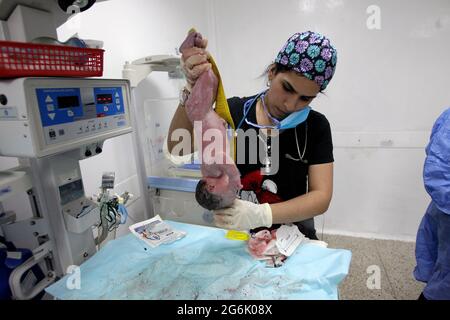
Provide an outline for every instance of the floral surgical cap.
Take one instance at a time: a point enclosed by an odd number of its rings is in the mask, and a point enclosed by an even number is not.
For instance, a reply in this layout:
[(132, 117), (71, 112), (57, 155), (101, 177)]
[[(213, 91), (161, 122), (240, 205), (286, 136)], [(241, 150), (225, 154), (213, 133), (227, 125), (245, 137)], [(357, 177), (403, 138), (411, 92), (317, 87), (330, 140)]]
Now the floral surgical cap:
[(276, 57), (275, 62), (287, 67), (301, 74), (307, 78), (317, 83), (320, 87), (321, 91), (325, 89), (334, 75), (337, 61), (337, 54), (336, 50), (331, 44), (329, 39), (318, 33), (310, 31), (300, 33), (296, 33), (290, 37)]

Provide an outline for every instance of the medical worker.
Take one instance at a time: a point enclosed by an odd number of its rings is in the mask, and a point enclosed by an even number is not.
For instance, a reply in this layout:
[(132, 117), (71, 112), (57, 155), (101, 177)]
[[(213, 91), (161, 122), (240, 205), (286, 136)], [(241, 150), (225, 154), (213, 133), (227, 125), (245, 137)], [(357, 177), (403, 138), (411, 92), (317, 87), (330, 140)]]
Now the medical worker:
[(426, 157), (424, 165), (423, 176), (425, 188), (431, 198), (431, 202), (428, 207), (419, 227), (416, 242), (416, 259), (417, 265), (414, 271), (414, 275), (417, 280), (427, 283), (419, 299), (436, 300), (450, 300), (450, 108), (441, 114), (434, 124), (431, 134), (429, 143), (426, 149)]
[[(333, 183), (333, 148), (330, 124), (324, 115), (314, 110), (310, 106), (314, 99), (326, 89), (334, 75), (338, 54), (328, 38), (316, 32), (307, 31), (294, 34), (288, 39), (266, 71), (267, 81), (267, 88), (258, 94), (248, 97), (233, 97), (228, 100), (229, 109), (238, 135), (243, 135), (249, 130), (255, 130), (263, 143), (261, 152), (266, 155), (263, 160), (256, 163), (249, 161), (237, 161), (237, 166), (240, 172), (243, 189), (247, 195), (247, 200), (236, 199), (231, 207), (214, 211), (214, 221), (218, 227), (237, 230), (249, 230), (261, 227), (276, 228), (283, 223), (295, 223), (303, 234), (312, 239), (317, 239), (313, 218), (325, 212), (328, 208), (332, 197)], [(187, 79), (187, 87), (184, 92), (189, 91), (201, 73), (211, 67), (207, 60), (205, 39), (203, 48), (195, 48), (196, 52), (188, 57), (183, 56), (183, 69)], [(173, 118), (169, 134), (176, 128), (186, 128), (192, 132), (192, 128), (181, 104)], [(270, 160), (274, 158), (272, 153), (275, 139), (278, 139), (278, 159), (277, 170), (272, 170)], [(236, 159), (242, 159), (242, 152), (246, 154), (246, 160), (250, 159), (249, 151), (251, 147), (248, 140), (244, 150), (237, 148)], [(241, 51), (241, 57), (245, 63), (259, 52)], [(174, 144), (169, 142), (168, 146), (170, 152)], [(270, 174), (264, 174), (266, 168)]]

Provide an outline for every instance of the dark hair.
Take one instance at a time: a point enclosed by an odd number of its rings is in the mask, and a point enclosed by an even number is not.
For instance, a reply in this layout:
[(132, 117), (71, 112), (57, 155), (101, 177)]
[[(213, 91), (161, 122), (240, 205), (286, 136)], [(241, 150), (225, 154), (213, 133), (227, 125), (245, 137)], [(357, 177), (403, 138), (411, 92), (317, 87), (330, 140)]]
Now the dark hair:
[[(273, 64), (267, 67), (266, 72), (267, 73), (273, 68), (274, 74), (282, 73), (292, 71), (296, 72), (295, 71), (288, 67), (279, 63), (273, 63)], [(271, 67), (272, 65), (273, 67)]]
[[(292, 71), (293, 72), (302, 77), (306, 77), (304, 75), (286, 66), (276, 62), (274, 62), (267, 67), (265, 71), (261, 76), (262, 77), (266, 76), (270, 70), (273, 70), (274, 74), (275, 75), (279, 73), (284, 73)], [(321, 88), (319, 92), (320, 93), (324, 94), (324, 93)]]
[[(266, 76), (269, 72), (269, 71), (273, 70), (274, 74), (275, 74), (292, 71), (295, 72), (295, 71), (288, 67), (279, 63), (273, 62), (275, 63), (270, 64), (263, 73), (260, 77), (262, 77)], [(301, 75), (300, 72), (299, 75)]]
[(198, 203), (204, 208), (210, 210), (214, 210), (219, 209), (221, 208), (222, 200), (220, 196), (210, 193), (207, 189), (207, 185), (205, 180), (200, 180), (197, 185), (196, 187), (196, 191), (195, 196)]

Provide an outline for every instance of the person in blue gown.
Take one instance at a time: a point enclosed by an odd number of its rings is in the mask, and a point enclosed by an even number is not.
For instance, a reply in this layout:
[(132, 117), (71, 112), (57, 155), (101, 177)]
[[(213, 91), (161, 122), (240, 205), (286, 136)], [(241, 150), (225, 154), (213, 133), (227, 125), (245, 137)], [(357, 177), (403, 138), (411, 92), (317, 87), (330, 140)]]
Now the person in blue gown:
[(420, 224), (417, 235), (415, 252), (417, 264), (414, 271), (414, 275), (417, 280), (427, 283), (419, 299), (434, 300), (450, 300), (450, 107), (440, 115), (433, 127), (429, 143), (426, 149), (426, 157), (424, 165), (423, 176), (425, 188), (432, 199)]

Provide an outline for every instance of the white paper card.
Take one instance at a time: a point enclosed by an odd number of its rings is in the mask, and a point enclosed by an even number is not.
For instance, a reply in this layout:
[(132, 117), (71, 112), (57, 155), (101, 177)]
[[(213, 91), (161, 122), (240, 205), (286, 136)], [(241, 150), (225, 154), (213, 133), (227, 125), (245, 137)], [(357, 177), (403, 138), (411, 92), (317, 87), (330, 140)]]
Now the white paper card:
[(171, 243), (182, 238), (186, 235), (186, 232), (174, 229), (168, 224), (161, 219), (159, 215), (158, 215), (150, 219), (140, 222), (133, 225), (129, 227), (130, 231), (136, 236), (151, 246), (156, 247), (162, 244), (166, 244)]
[(276, 235), (277, 239), (276, 244), (280, 252), (286, 256), (290, 256), (305, 238), (305, 236), (301, 233), (296, 225), (283, 225), (277, 230)]

